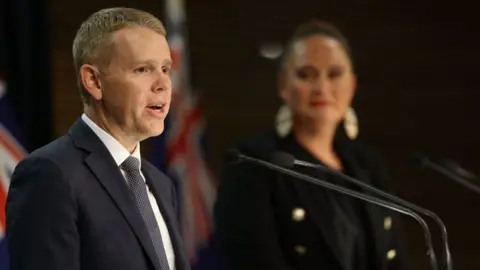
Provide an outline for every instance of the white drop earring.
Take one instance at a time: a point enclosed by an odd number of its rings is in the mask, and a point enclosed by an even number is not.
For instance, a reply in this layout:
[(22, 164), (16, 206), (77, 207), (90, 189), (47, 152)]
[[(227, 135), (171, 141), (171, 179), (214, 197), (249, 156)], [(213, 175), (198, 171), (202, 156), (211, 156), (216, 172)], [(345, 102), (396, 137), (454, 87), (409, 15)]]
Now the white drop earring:
[(347, 137), (351, 139), (352, 140), (356, 139), (358, 136), (359, 131), (358, 122), (358, 118), (353, 108), (349, 106), (345, 113), (344, 118), (344, 124), (343, 122), (344, 127)]
[(286, 104), (283, 104), (279, 109), (276, 115), (275, 122), (276, 132), (279, 137), (283, 138), (287, 136), (291, 131), (292, 125), (292, 115), (290, 107)]

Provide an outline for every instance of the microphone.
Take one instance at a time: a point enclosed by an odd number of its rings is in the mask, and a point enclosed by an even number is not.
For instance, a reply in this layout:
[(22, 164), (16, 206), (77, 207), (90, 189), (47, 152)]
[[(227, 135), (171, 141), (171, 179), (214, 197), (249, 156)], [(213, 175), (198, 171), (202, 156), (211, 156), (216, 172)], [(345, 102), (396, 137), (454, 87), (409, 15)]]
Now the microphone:
[(227, 154), (227, 160), (231, 161), (232, 163), (237, 164), (243, 161), (259, 165), (278, 172), (289, 175), (294, 177), (325, 188), (339, 192), (376, 205), (382, 207), (407, 215), (415, 219), (421, 226), (424, 231), (424, 235), (427, 248), (427, 255), (429, 258), (430, 264), (433, 269), (437, 270), (438, 268), (435, 252), (433, 248), (431, 234), (427, 224), (419, 215), (410, 209), (378, 198), (357, 192), (341, 186), (336, 185), (320, 179), (315, 178), (275, 164), (243, 154), (237, 150), (229, 150)]
[(479, 194), (480, 194), (480, 187), (469, 181), (459, 176), (448, 169), (447, 169), (440, 165), (432, 161), (427, 157), (423, 155), (418, 153), (414, 153), (412, 156), (414, 163), (416, 163), (418, 167), (423, 168), (427, 167), (443, 175), (471, 190)]
[(468, 180), (479, 182), (480, 181), (476, 175), (472, 172), (462, 167), (457, 163), (452, 160), (448, 159), (445, 159), (441, 161), (441, 163), (442, 165), (458, 175)]
[(446, 227), (441, 219), (436, 214), (431, 211), (404, 200), (399, 197), (393, 195), (367, 184), (347, 175), (335, 171), (323, 165), (297, 160), (290, 154), (283, 152), (276, 152), (273, 156), (273, 163), (289, 168), (291, 168), (296, 165), (318, 169), (320, 169), (326, 172), (340, 177), (345, 180), (355, 184), (355, 185), (360, 186), (372, 192), (382, 196), (425, 215), (430, 217), (435, 220), (441, 229), (443, 243), (444, 257), (447, 270), (453, 270), (451, 255), (448, 242), (448, 236)]

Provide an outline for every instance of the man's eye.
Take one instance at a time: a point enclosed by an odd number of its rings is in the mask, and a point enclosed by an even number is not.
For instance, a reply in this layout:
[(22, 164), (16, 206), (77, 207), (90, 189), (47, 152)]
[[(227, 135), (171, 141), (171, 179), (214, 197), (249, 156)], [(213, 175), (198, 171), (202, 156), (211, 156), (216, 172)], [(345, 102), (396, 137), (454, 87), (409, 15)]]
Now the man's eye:
[(137, 73), (145, 73), (149, 71), (148, 67), (143, 66), (143, 67), (136, 68), (135, 71)]

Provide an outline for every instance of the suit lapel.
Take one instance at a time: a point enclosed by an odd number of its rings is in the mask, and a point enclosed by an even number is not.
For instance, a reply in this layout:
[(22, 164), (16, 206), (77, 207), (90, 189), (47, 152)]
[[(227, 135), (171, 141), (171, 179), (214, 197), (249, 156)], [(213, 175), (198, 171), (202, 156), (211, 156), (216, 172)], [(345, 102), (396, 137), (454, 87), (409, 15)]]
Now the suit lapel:
[(89, 167), (112, 200), (125, 218), (138, 239), (156, 270), (161, 268), (151, 240), (147, 230), (138, 211), (135, 207), (131, 194), (120, 170), (117, 166), (113, 158), (101, 141), (95, 134), (82, 120), (78, 120), (69, 132), (77, 147), (84, 149), (90, 152), (85, 161), (88, 167)]
[[(341, 265), (343, 269), (353, 269), (349, 267), (350, 258), (352, 254), (356, 231), (355, 227), (350, 223), (345, 213), (340, 210), (339, 205), (335, 205), (335, 202), (329, 191), (324, 190), (319, 192), (318, 188), (322, 189), (324, 187), (312, 187), (310, 183), (303, 183), (296, 179), (292, 179), (294, 189), (298, 194), (298, 196), (310, 215), (315, 224), (321, 232), (326, 242), (330, 247), (334, 256)], [(309, 174), (299, 169), (295, 170), (304, 174)], [(318, 178), (323, 180), (326, 178)]]
[(153, 193), (166, 224), (169, 231), (170, 236), (175, 253), (175, 257), (176, 265), (178, 270), (184, 269), (188, 269), (188, 260), (184, 252), (182, 252), (183, 248), (183, 241), (180, 233), (177, 228), (179, 228), (178, 223), (176, 220), (176, 213), (171, 212), (171, 207), (167, 206), (172, 204), (165, 201), (165, 198), (172, 198), (172, 200), (176, 200), (173, 194), (167, 194), (172, 191), (170, 187), (167, 189), (161, 186), (162, 181), (171, 181), (164, 178), (166, 177), (153, 172), (153, 168), (144, 161), (142, 161), (142, 171), (145, 177), (147, 182)]
[[(376, 262), (380, 269), (385, 269), (386, 266), (383, 257), (383, 252), (387, 248), (383, 246), (384, 242), (382, 240), (384, 236), (383, 231), (382, 209), (378, 206), (374, 204), (368, 202), (364, 202), (366, 211), (370, 223), (372, 227), (373, 239), (375, 246)], [(350, 154), (346, 153), (346, 149), (340, 145), (337, 147), (337, 151), (345, 165), (349, 167), (351, 171), (353, 177), (362, 182), (366, 184), (373, 185), (373, 184), (367, 170), (361, 167), (358, 161)], [(373, 194), (369, 191), (361, 188), (362, 193), (376, 197), (378, 197), (377, 195)], [(369, 239), (366, 239), (366, 241), (370, 241)]]
[[(343, 269), (353, 269), (349, 262), (353, 261), (349, 258), (353, 255), (355, 236), (357, 232), (355, 228), (348, 219), (346, 214), (342, 211), (338, 203), (334, 198), (332, 193), (337, 192), (328, 190), (324, 187), (316, 186), (298, 179), (291, 179), (293, 187), (298, 194), (298, 198), (302, 201), (316, 226), (318, 227), (327, 243), (330, 247), (335, 257), (342, 266)], [(303, 148), (292, 138), (287, 138), (281, 147), (283, 151), (291, 154), (297, 159), (314, 163), (318, 163), (317, 159)], [(315, 178), (328, 181), (327, 175), (321, 171), (316, 169), (301, 167), (294, 167), (295, 171), (315, 177)], [(336, 234), (331, 232), (338, 232)]]

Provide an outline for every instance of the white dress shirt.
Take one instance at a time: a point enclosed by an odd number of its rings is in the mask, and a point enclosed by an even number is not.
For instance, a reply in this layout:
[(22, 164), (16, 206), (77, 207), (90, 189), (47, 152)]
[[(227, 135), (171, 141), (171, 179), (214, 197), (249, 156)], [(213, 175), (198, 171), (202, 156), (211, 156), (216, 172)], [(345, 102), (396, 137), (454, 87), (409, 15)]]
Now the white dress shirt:
[[(104, 144), (112, 156), (125, 178), (125, 172), (119, 166), (131, 155), (138, 159), (141, 165), (140, 144), (138, 143), (133, 153), (131, 154), (112, 136), (97, 125), (85, 114), (82, 114), (81, 118), (94, 132)], [(170, 270), (175, 270), (175, 256), (171, 240), (167, 226), (158, 206), (157, 202), (153, 194), (146, 183), (147, 194), (159, 227)], [(145, 182), (145, 177), (139, 167), (140, 173)]]

